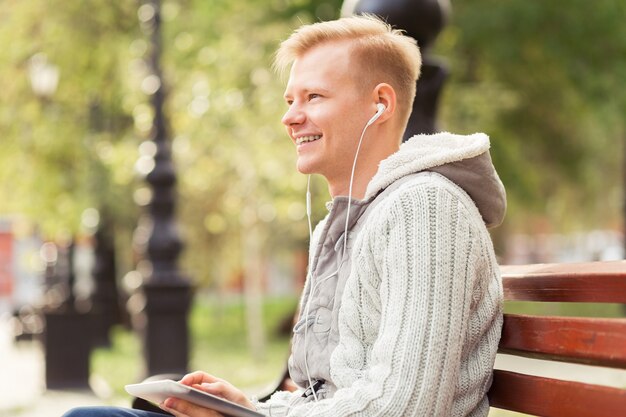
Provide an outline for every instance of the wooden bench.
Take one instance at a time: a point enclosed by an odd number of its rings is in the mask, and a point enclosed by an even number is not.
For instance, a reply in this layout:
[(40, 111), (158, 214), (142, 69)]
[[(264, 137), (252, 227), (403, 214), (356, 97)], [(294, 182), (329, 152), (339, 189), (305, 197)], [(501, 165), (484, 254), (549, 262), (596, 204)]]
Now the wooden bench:
[[(499, 348), (500, 353), (533, 358), (622, 369), (626, 369), (626, 318), (596, 318), (505, 314), (503, 330)], [(489, 396), (491, 406), (538, 416), (573, 417), (626, 416), (626, 384), (621, 388), (529, 375), (496, 368)], [(626, 304), (626, 261), (569, 264), (544, 264), (501, 267), (504, 290), (505, 304), (516, 301), (598, 303), (617, 303)]]
[[(549, 316), (505, 314), (502, 336), (499, 347), (500, 353), (546, 360), (585, 364), (626, 370), (626, 318), (563, 317)], [(570, 381), (496, 369), (491, 389), (488, 395), (492, 407), (546, 417), (583, 417), (626, 416), (626, 384), (623, 389), (593, 384)], [(547, 302), (614, 303), (626, 304), (626, 261), (569, 264), (544, 264), (501, 267), (503, 280), (505, 304), (518, 301)], [(277, 389), (289, 389), (288, 373), (284, 372)], [(150, 405), (137, 403), (137, 398), (135, 408), (149, 409)]]

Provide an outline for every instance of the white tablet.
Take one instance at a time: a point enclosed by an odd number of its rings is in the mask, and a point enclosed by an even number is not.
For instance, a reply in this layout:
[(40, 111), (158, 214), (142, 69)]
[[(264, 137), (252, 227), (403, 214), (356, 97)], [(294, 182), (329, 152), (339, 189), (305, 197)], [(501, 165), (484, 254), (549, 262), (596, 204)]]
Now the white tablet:
[(183, 399), (193, 403), (219, 412), (228, 416), (237, 417), (258, 417), (264, 415), (257, 412), (217, 396), (202, 391), (182, 384), (172, 380), (162, 380), (126, 385), (125, 388), (128, 393), (135, 396), (160, 405), (166, 398), (173, 397)]

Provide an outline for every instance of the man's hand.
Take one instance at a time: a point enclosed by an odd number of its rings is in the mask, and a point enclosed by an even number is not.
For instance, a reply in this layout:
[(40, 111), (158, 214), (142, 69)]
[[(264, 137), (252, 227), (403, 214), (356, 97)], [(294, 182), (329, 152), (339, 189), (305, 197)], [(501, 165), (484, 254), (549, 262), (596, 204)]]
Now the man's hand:
[[(185, 375), (179, 382), (183, 384), (223, 398), (230, 401), (238, 404), (250, 409), (255, 410), (254, 406), (244, 393), (225, 380), (216, 377), (202, 371), (198, 371)], [(160, 407), (178, 417), (223, 417), (221, 413), (192, 403), (181, 399), (170, 397), (163, 402)]]

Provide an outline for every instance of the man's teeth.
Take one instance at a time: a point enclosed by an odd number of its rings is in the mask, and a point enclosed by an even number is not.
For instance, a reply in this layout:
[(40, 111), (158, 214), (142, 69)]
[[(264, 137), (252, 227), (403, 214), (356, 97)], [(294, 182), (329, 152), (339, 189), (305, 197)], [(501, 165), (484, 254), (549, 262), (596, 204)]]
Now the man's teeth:
[(299, 144), (314, 141), (319, 139), (323, 136), (319, 135), (310, 135), (312, 136), (307, 136), (301, 137), (296, 139), (296, 144)]

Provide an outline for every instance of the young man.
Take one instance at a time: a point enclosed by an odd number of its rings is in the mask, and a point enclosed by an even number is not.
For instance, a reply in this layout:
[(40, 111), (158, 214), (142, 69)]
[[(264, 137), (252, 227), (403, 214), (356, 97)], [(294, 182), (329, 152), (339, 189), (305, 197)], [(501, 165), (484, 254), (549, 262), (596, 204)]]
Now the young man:
[[(327, 180), (332, 199), (327, 217), (315, 227), (310, 246), (310, 268), (301, 303), (299, 320), (295, 327), (289, 367), (291, 379), (301, 388), (294, 392), (278, 392), (266, 403), (252, 403), (243, 393), (225, 381), (199, 371), (188, 375), (181, 381), (272, 416), (487, 416), (489, 407), (487, 398), (502, 322), (502, 291), (498, 268), (487, 227), (500, 224), (506, 207), (504, 189), (490, 161), (488, 136), (481, 134), (463, 136), (450, 134), (418, 135), (399, 146), (411, 110), (421, 58), (415, 42), (374, 17), (352, 17), (300, 27), (279, 49), (276, 62), (280, 71), (292, 66), (284, 98), (289, 107), (282, 121), (297, 151), (297, 169), (304, 174), (320, 173)], [(178, 416), (211, 416), (220, 414), (171, 397), (161, 407)]]

